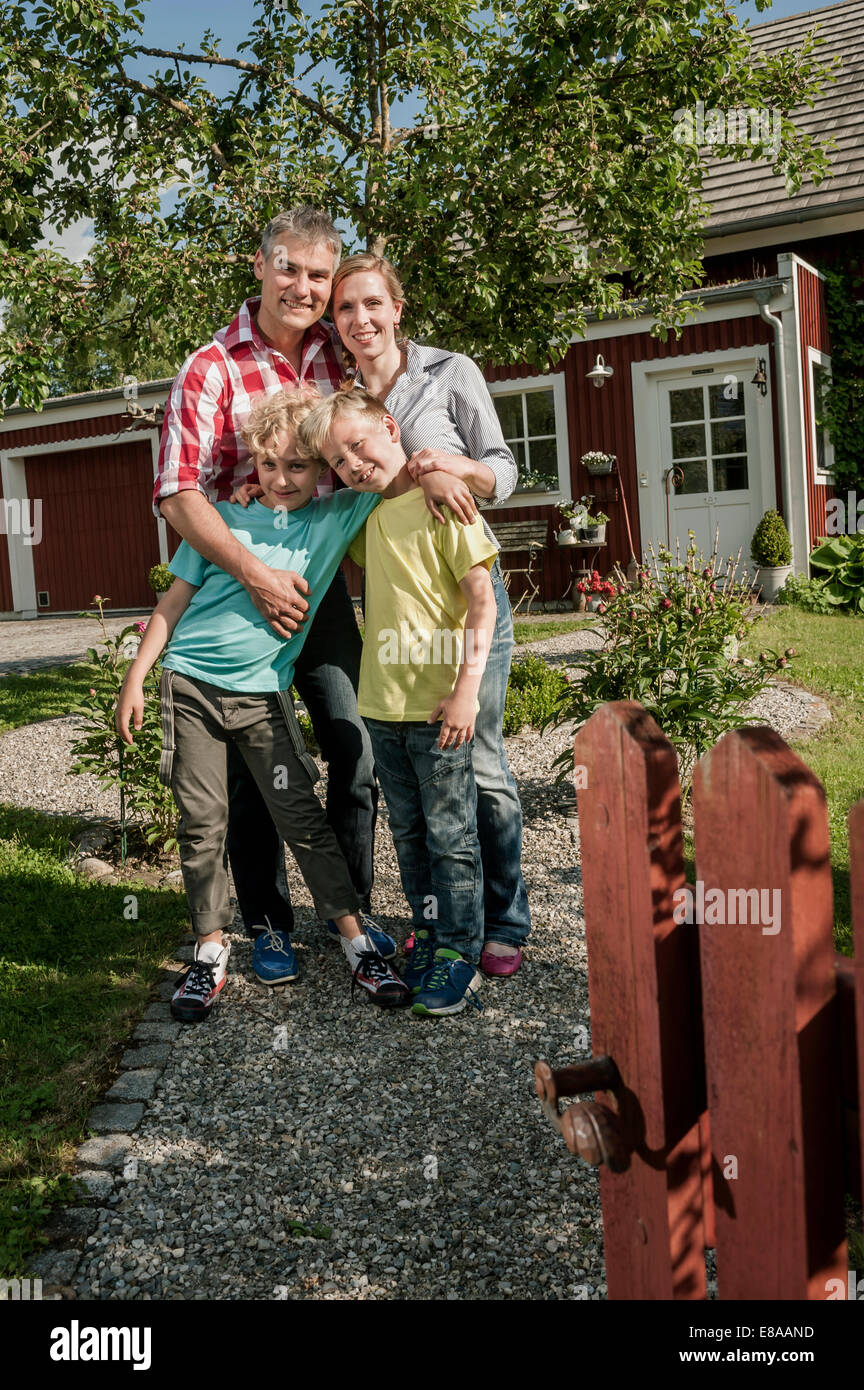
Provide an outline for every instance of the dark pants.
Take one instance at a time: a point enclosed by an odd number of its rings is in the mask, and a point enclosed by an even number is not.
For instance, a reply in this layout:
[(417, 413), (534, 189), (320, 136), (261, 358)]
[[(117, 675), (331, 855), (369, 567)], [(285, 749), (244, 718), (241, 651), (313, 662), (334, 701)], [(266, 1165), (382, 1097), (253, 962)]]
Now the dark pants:
[[(322, 756), (328, 764), (327, 818), (347, 862), (351, 879), (364, 911), (369, 911), (373, 877), (374, 834), (378, 799), (371, 742), (356, 705), (362, 643), (344, 576), (340, 569), (316, 613), (297, 662), (294, 683), (310, 715)], [(290, 931), (295, 923), (284, 868), (284, 848), (263, 799), (244, 762), (233, 746), (229, 746), (229, 815), (226, 847), (246, 931), (262, 926), (266, 916), (272, 927)]]

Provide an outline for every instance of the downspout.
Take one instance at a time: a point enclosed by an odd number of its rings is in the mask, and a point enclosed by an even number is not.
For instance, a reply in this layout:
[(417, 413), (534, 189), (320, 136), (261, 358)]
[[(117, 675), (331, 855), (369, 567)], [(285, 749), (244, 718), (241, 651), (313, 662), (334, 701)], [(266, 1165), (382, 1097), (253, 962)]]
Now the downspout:
[[(793, 534), (790, 487), (788, 422), (786, 406), (785, 359), (785, 343), (782, 319), (767, 307), (773, 292), (768, 290), (755, 290), (754, 298), (759, 306), (760, 317), (773, 327), (775, 348), (780, 457), (781, 483), (784, 517), (791, 539)], [(794, 565), (794, 539), (792, 560)]]

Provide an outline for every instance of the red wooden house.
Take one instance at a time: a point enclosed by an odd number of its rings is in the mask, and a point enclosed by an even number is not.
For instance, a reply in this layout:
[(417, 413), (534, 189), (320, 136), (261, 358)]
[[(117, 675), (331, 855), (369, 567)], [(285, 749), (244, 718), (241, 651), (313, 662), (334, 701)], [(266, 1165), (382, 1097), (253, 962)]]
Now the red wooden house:
[[(776, 506), (790, 527), (795, 570), (806, 573), (808, 552), (826, 528), (825, 509), (831, 490), (831, 442), (817, 426), (814, 404), (832, 365), (822, 268), (864, 253), (864, 0), (846, 2), (753, 28), (754, 41), (768, 51), (794, 48), (817, 22), (825, 41), (824, 54), (841, 57), (840, 75), (815, 106), (794, 116), (802, 129), (834, 140), (829, 178), (790, 197), (768, 162), (713, 161), (706, 164), (705, 195), (712, 211), (706, 226), (704, 308), (690, 317), (680, 339), (651, 337), (650, 317), (589, 322), (585, 338), (573, 342), (558, 370), (542, 376), (528, 367), (492, 368), (486, 374), (508, 440), (527, 479), (546, 475), (544, 490), (521, 489), (489, 521), (535, 519), (547, 525), (541, 598), (559, 600), (572, 580), (573, 551), (556, 546), (560, 500), (591, 493), (610, 519), (598, 569), (629, 560), (625, 501), (637, 556), (650, 543), (673, 543), (692, 530), (707, 551), (719, 526), (721, 553), (749, 552), (750, 537), (765, 509)], [(159, 431), (128, 416), (122, 388), (47, 401), (40, 413), (13, 408), (0, 424), (0, 616), (23, 617), (79, 611), (99, 591), (118, 609), (148, 604), (147, 569), (174, 549), (168, 530), (149, 506)], [(616, 455), (618, 471), (607, 478), (589, 479), (579, 460), (592, 449)], [(138, 405), (146, 408), (164, 402), (170, 381), (138, 387)], [(613, 373), (598, 390), (589, 374), (600, 355)]]

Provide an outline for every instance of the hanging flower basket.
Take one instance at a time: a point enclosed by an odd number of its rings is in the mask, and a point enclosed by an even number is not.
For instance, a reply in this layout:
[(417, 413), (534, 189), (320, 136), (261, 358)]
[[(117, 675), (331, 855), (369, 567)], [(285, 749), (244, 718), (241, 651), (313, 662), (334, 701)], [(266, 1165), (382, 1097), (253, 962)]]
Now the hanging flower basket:
[(581, 462), (590, 476), (603, 476), (611, 474), (616, 462), (616, 456), (597, 451), (590, 451), (582, 456)]

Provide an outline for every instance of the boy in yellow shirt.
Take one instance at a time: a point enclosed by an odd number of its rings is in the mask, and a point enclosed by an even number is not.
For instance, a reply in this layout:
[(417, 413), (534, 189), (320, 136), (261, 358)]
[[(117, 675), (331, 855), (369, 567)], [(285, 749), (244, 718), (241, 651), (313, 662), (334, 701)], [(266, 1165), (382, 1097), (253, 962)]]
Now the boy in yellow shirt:
[(352, 383), (315, 407), (298, 430), (301, 447), (328, 462), (347, 486), (383, 498), (348, 553), (367, 570), (365, 633), (357, 704), (370, 732), (378, 777), (388, 808), (403, 888), (411, 908), (416, 938), (404, 979), (415, 994), (414, 1013), (449, 1016), (474, 1003), (481, 978), (476, 968), (483, 945), (484, 907), (482, 864), (476, 830), (476, 792), (471, 753), (478, 693), (497, 612), (489, 571), (498, 551), (478, 520), (466, 526), (447, 512), (444, 526), (430, 517), (422, 490), (408, 472), (398, 424), (380, 401)]

